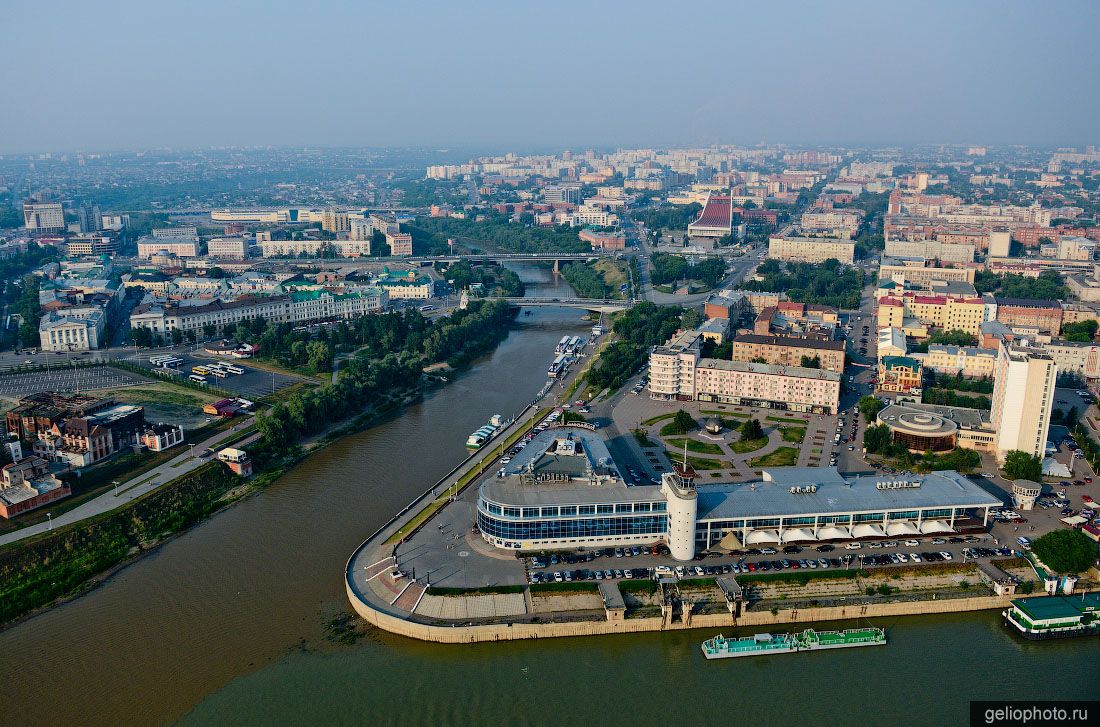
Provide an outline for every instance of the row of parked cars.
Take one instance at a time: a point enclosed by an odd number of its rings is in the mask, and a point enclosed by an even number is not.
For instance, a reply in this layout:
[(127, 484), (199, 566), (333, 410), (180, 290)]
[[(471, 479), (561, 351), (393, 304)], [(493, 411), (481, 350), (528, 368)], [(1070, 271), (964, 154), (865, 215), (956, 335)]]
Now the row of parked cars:
[(581, 553), (553, 554), (534, 556), (530, 559), (530, 566), (534, 568), (546, 568), (564, 563), (571, 564), (590, 562), (602, 557), (613, 558), (634, 557), (644, 555), (653, 555), (658, 556), (671, 554), (668, 547), (662, 544), (657, 545), (599, 549)]

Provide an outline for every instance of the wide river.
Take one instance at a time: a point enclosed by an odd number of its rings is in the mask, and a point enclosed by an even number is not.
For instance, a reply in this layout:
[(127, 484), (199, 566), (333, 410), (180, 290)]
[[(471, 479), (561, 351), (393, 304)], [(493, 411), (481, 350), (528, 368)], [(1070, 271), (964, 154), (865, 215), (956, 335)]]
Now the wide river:
[[(585, 329), (577, 311), (546, 309), (518, 318), (518, 327), (492, 355), (396, 417), (359, 434), (345, 438), (304, 462), (262, 493), (231, 508), (119, 572), (98, 589), (0, 634), (0, 724), (29, 725), (255, 724), (501, 725), (678, 724), (746, 720), (760, 725), (853, 724), (963, 724), (969, 698), (1091, 698), (1100, 684), (1100, 664), (1094, 639), (1032, 644), (1007, 634), (995, 613), (904, 619), (888, 622), (890, 644), (881, 648), (705, 662), (697, 645), (710, 633), (699, 632), (459, 646), (428, 645), (376, 631), (353, 646), (335, 646), (324, 638), (324, 623), (348, 609), (341, 580), (344, 561), (362, 539), (465, 456), (464, 438), (493, 414), (518, 412), (545, 382), (545, 368), (561, 335)], [(542, 268), (519, 269), (532, 295), (567, 292)]]

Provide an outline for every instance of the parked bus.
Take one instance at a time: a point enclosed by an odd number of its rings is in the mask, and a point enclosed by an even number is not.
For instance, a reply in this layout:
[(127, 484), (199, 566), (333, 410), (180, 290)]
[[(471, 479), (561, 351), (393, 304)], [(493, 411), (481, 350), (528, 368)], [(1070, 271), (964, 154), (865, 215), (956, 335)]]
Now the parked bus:
[(230, 364), (222, 364), (223, 369), (229, 373), (237, 375), (242, 375), (245, 371), (242, 367)]
[(209, 369), (204, 366), (199, 365), (192, 367), (192, 374), (205, 375), (209, 374)]
[(202, 376), (193, 374), (188, 377), (190, 381), (203, 384), (207, 383), (205, 378)]
[(227, 378), (228, 374), (224, 369), (218, 368), (210, 368), (210, 374), (220, 379)]
[(548, 369), (547, 375), (551, 378), (555, 378), (561, 375), (565, 370), (567, 363), (567, 357), (563, 354), (557, 356)]

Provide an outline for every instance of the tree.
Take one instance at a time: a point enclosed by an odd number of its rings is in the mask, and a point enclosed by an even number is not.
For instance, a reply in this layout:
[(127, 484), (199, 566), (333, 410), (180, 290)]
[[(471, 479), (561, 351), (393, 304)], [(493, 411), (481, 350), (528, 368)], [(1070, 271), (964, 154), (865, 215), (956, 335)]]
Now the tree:
[(740, 428), (740, 436), (742, 441), (754, 440), (762, 438), (764, 434), (762, 427), (759, 421), (754, 418), (750, 418), (743, 423)]
[(225, 272), (221, 267), (216, 266), (212, 266), (207, 272), (208, 277), (215, 279), (221, 279), (227, 276)]
[(1010, 480), (1023, 479), (1041, 483), (1042, 473), (1042, 463), (1039, 457), (1020, 450), (1012, 450), (1007, 453), (1002, 470), (1004, 477)]
[(179, 329), (173, 329), (170, 334), (171, 338), (173, 344), (179, 346), (183, 341), (184, 337), (184, 333)]
[(694, 419), (684, 409), (677, 411), (672, 421), (672, 428), (675, 434), (685, 434), (698, 426)]
[(800, 364), (802, 368), (821, 369), (821, 364), (820, 357), (815, 355), (815, 356), (802, 355)]
[(869, 453), (888, 453), (892, 444), (892, 435), (890, 429), (885, 425), (871, 426), (864, 432), (864, 446)]
[(701, 315), (698, 310), (691, 308), (685, 308), (681, 316), (681, 323), (685, 329), (695, 329), (701, 322)]
[(1035, 540), (1032, 546), (1032, 552), (1046, 565), (1057, 573), (1079, 573), (1088, 569), (1097, 560), (1097, 545), (1079, 530), (1061, 529), (1051, 532)]
[(871, 395), (861, 397), (858, 403), (859, 411), (865, 416), (865, 421), (869, 424), (874, 421), (877, 415), (884, 406), (883, 402)]
[(131, 328), (130, 331), (129, 337), (132, 344), (138, 347), (147, 347), (151, 346), (151, 332), (148, 328), (141, 327)]
[(204, 338), (208, 339), (213, 338), (216, 334), (216, 325), (211, 323), (203, 325), (202, 329)]
[(1091, 342), (1095, 338), (1098, 326), (1097, 320), (1086, 320), (1080, 322), (1067, 324), (1063, 326), (1063, 336), (1067, 341), (1084, 342)]

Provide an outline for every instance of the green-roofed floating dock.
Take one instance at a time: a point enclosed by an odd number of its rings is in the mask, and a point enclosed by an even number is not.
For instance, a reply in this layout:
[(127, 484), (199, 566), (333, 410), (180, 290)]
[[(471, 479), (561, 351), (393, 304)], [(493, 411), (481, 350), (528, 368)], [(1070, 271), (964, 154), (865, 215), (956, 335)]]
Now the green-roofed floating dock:
[(1041, 640), (1100, 635), (1100, 591), (1070, 595), (1055, 595), (1012, 600), (1010, 608), (1002, 612), (1005, 623), (1025, 638), (1032, 640)]

